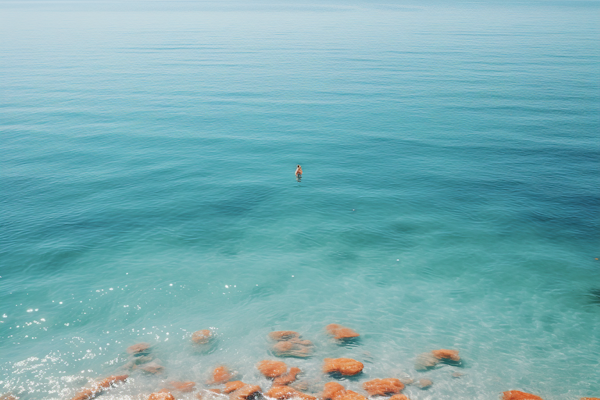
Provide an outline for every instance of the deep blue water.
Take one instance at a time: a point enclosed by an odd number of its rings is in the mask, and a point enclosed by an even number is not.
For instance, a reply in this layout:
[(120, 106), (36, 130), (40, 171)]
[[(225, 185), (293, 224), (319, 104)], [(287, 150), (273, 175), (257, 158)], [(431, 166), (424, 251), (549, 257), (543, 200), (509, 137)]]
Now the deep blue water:
[[(150, 342), (166, 370), (159, 378), (134, 371), (129, 383), (102, 396), (107, 399), (143, 399), (170, 380), (194, 380), (202, 387), (214, 366), (224, 363), (239, 371), (244, 381), (269, 386), (253, 365), (271, 356), (266, 336), (271, 330), (295, 329), (317, 344), (312, 358), (286, 360), (302, 368), (313, 389), (330, 380), (320, 372), (323, 358), (348, 356), (366, 363), (362, 377), (341, 382), (357, 392), (367, 379), (406, 376), (431, 379), (435, 384), (426, 392), (410, 385), (404, 391), (412, 400), (495, 399), (505, 390), (524, 390), (551, 400), (600, 397), (600, 173), (600, 2), (581, 2), (469, 3), (267, 3), (263, 4), (172, 2), (0, 2), (0, 393), (11, 392), (25, 399), (68, 399), (90, 380), (116, 373), (126, 361), (125, 347), (141, 341)], [(418, 354), (440, 348), (459, 349), (464, 364), (417, 372), (413, 365)], [(349, 325), (363, 335), (358, 343), (339, 347), (324, 334), (324, 326), (333, 322)], [(198, 354), (189, 343), (192, 331), (210, 327), (218, 337), (214, 352)], [(304, 167), (300, 184), (293, 175), (297, 163)]]

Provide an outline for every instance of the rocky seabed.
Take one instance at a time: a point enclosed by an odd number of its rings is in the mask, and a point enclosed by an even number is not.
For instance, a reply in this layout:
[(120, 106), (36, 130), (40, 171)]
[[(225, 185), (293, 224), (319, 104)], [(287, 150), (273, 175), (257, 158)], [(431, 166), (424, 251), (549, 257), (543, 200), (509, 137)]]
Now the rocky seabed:
[[(280, 360), (258, 360), (254, 368), (268, 381), (267, 385), (241, 380), (242, 374), (226, 365), (216, 365), (210, 375), (201, 381), (178, 381), (165, 378), (167, 371), (160, 360), (154, 356), (152, 343), (141, 342), (126, 348), (127, 362), (118, 368), (114, 375), (91, 380), (85, 387), (64, 389), (72, 393), (64, 399), (77, 400), (90, 400), (98, 397), (139, 400), (286, 400), (290, 399), (307, 400), (417, 400), (430, 398), (427, 393), (435, 384), (427, 375), (427, 371), (446, 365), (452, 366), (452, 378), (459, 379), (465, 374), (461, 371), (463, 364), (458, 349), (434, 349), (416, 355), (414, 369), (417, 377), (411, 377), (408, 373), (401, 376), (385, 376), (373, 379), (362, 379), (364, 364), (352, 358), (324, 358), (321, 363), (321, 379), (305, 378), (302, 369)], [(314, 358), (314, 344), (295, 331), (274, 331), (268, 335), (270, 353), (276, 358), (301, 359)], [(353, 329), (337, 324), (330, 324), (324, 329), (339, 346), (360, 344), (360, 334)], [(216, 335), (211, 329), (203, 329), (193, 333), (190, 339), (195, 351), (207, 353), (215, 350)], [(519, 390), (508, 389), (490, 398), (505, 400), (545, 400), (538, 395)], [(19, 400), (17, 395), (7, 393), (0, 396), (0, 400)], [(351, 390), (343, 384), (359, 383), (360, 390)], [(579, 400), (600, 400), (595, 397), (583, 397)], [(412, 388), (410, 397), (404, 392), (408, 387)], [(135, 394), (131, 394), (133, 386), (137, 389)], [(143, 383), (135, 385), (136, 381)]]

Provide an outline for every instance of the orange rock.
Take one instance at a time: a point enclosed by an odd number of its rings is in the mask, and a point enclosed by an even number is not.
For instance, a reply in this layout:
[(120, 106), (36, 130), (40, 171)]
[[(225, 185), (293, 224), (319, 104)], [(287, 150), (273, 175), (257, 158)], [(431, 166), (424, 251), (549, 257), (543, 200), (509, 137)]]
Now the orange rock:
[(334, 338), (340, 340), (352, 338), (361, 336), (358, 333), (351, 329), (338, 324), (330, 324), (325, 327), (328, 333), (334, 336)]
[(434, 350), (431, 352), (436, 358), (441, 359), (450, 359), (454, 361), (460, 361), (459, 352), (460, 351), (454, 350), (441, 349), (439, 350)]
[(392, 396), (387, 400), (410, 400), (406, 395), (402, 394), (397, 394)]
[(225, 387), (222, 392), (226, 394), (228, 394), (243, 387), (246, 384), (241, 381), (234, 381), (226, 383)]
[(18, 400), (18, 398), (14, 396), (10, 393), (5, 393), (7, 394), (0, 395), (0, 400)]
[(297, 390), (301, 391), (305, 391), (309, 390), (310, 386), (310, 383), (307, 381), (295, 381), (294, 383), (290, 385), (292, 387)]
[(234, 391), (229, 394), (229, 400), (245, 400), (252, 397), (256, 394), (261, 392), (261, 388), (259, 386), (255, 385), (244, 384), (242, 387)]
[(365, 397), (353, 391), (349, 390), (342, 390), (344, 391), (337, 392), (334, 397), (333, 400), (367, 400)]
[(99, 383), (99, 385), (103, 388), (108, 388), (111, 386), (115, 386), (113, 385), (120, 382), (124, 382), (128, 377), (128, 375), (120, 375), (116, 376), (114, 375), (106, 378)]
[(333, 399), (336, 394), (341, 391), (345, 390), (345, 388), (340, 384), (336, 382), (330, 382), (325, 384), (324, 389), (320, 397), (324, 400), (329, 400)]
[(258, 370), (265, 376), (269, 378), (275, 378), (284, 374), (287, 370), (287, 366), (284, 362), (278, 361), (266, 360), (262, 360), (257, 366)]
[(308, 340), (303, 340), (300, 338), (300, 334), (294, 331), (277, 331), (269, 333), (269, 337), (278, 342), (271, 348), (274, 354), (279, 357), (297, 357), (304, 358), (311, 355), (313, 343)]
[(289, 372), (275, 379), (274, 378), (273, 385), (276, 386), (280, 386), (287, 385), (295, 381), (297, 375), (302, 372), (301, 371), (300, 369), (296, 367), (292, 367)]
[(205, 330), (200, 330), (193, 333), (191, 339), (194, 343), (199, 344), (207, 344), (212, 338), (212, 334), (210, 330), (204, 329)]
[(176, 400), (174, 396), (171, 393), (167, 392), (155, 392), (157, 393), (152, 393), (148, 398), (147, 400)]
[(297, 398), (305, 400), (316, 400), (316, 397), (308, 395), (290, 387), (286, 386), (274, 386), (265, 394), (268, 396), (279, 400), (283, 400), (293, 398)]
[(284, 353), (292, 350), (295, 346), (291, 341), (281, 341), (277, 343), (273, 346), (273, 348), (274, 352), (279, 353)]
[(275, 355), (281, 357), (298, 357), (302, 358), (309, 357), (312, 352), (312, 342), (297, 339), (293, 339), (288, 341), (280, 341), (275, 344), (272, 348)]
[(325, 358), (324, 363), (323, 371), (326, 373), (332, 373), (337, 372), (343, 375), (355, 375), (361, 372), (364, 366), (361, 362), (348, 358), (341, 358), (335, 359)]
[(372, 396), (377, 396), (375, 395), (383, 396), (387, 394), (395, 394), (400, 392), (404, 388), (404, 384), (399, 380), (394, 378), (389, 378), (385, 379), (374, 379), (370, 381), (363, 383), (363, 388)]
[(74, 400), (85, 400), (92, 399), (98, 395), (100, 394), (101, 390), (100, 391), (96, 391), (91, 389), (83, 389), (83, 390), (79, 392), (76, 396), (71, 399)]
[(164, 367), (156, 362), (154, 361), (148, 363), (140, 365), (138, 368), (148, 373), (153, 374), (158, 374), (163, 372), (164, 371)]
[(172, 381), (168, 384), (175, 390), (177, 390), (181, 392), (191, 392), (194, 390), (196, 383), (191, 381), (183, 382), (176, 381)]
[(126, 349), (127, 353), (132, 354), (145, 353), (151, 346), (149, 343), (146, 343), (142, 342), (131, 346)]
[(543, 400), (541, 397), (531, 394), (519, 391), (513, 390), (509, 391), (503, 392), (503, 400)]
[(274, 331), (269, 334), (269, 337), (274, 340), (280, 341), (284, 340), (288, 340), (294, 338), (299, 338), (300, 334), (294, 331)]
[[(596, 398), (584, 397), (586, 398), (581, 398), (581, 400), (600, 400), (600, 398)], [(0, 400), (2, 399), (0, 396)]]
[(110, 387), (119, 382), (125, 381), (129, 377), (126, 375), (121, 375), (117, 376), (111, 376), (106, 378), (101, 381), (95, 383), (92, 388), (84, 389), (71, 399), (73, 400), (86, 400), (94, 398), (100, 394), (106, 389)]
[(309, 340), (305, 340), (298, 338), (293, 338), (288, 341), (294, 344), (305, 346), (313, 346), (313, 343)]
[(234, 375), (229, 371), (227, 367), (223, 366), (218, 366), (213, 372), (212, 379), (206, 382), (210, 385), (224, 383), (232, 379)]

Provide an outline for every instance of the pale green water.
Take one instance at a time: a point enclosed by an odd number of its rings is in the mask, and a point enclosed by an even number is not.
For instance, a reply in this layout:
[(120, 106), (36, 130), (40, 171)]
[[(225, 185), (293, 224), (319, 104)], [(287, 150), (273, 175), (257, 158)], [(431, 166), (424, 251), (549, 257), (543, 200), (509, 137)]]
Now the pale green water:
[[(364, 375), (341, 383), (356, 391), (366, 379), (406, 375), (435, 381), (427, 392), (410, 385), (405, 391), (412, 400), (497, 399), (501, 391), (516, 389), (535, 393), (547, 400), (600, 396), (600, 297), (598, 156), (600, 61), (598, 3), (436, 4), (392, 6), (281, 3), (250, 7), (231, 3), (0, 3), (0, 220), (0, 393), (12, 392), (24, 399), (68, 399), (90, 379), (110, 375), (126, 362), (125, 347), (140, 341), (149, 341), (167, 370), (161, 378), (134, 373), (130, 382), (100, 398), (141, 399), (171, 380), (195, 380), (201, 387), (214, 366), (224, 362), (241, 372), (243, 381), (269, 387), (253, 364), (270, 356), (266, 336), (271, 330), (294, 329), (317, 344), (313, 358), (293, 361), (317, 387), (330, 379), (320, 373), (323, 357), (348, 356), (365, 362)], [(437, 348), (458, 348), (464, 361), (461, 367), (445, 365), (427, 372), (414, 371), (416, 355)], [(336, 346), (322, 330), (330, 322), (347, 324), (363, 335), (354, 346)], [(192, 331), (212, 327), (218, 334), (218, 344), (211, 354), (198, 354), (188, 342)], [(303, 182), (297, 184), (292, 173), (299, 162), (304, 168)]]

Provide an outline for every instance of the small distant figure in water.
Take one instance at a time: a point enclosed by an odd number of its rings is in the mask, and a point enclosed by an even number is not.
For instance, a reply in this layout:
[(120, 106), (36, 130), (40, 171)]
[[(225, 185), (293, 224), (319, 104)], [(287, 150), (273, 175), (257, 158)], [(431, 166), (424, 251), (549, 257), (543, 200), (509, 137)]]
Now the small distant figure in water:
[(297, 165), (297, 168), (295, 172), (296, 177), (298, 182), (300, 182), (302, 177), (302, 169), (301, 165)]

